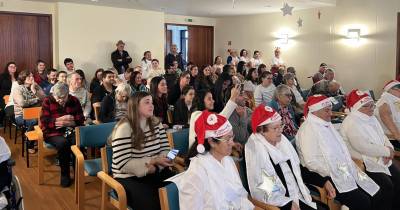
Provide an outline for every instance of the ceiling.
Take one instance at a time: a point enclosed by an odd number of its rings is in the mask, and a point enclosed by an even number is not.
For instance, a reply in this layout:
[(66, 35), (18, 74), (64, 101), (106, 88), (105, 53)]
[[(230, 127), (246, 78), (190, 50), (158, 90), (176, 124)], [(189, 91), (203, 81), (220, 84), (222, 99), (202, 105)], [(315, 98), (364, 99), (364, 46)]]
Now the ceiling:
[(336, 0), (30, 0), (33, 1), (56, 2), (65, 2), (115, 7), (122, 8), (129, 8), (145, 10), (151, 10), (163, 12), (170, 14), (185, 15), (195, 16), (212, 17), (257, 14), (264, 13), (279, 12), (285, 2), (294, 7), (294, 10), (315, 8), (319, 7), (336, 6)]

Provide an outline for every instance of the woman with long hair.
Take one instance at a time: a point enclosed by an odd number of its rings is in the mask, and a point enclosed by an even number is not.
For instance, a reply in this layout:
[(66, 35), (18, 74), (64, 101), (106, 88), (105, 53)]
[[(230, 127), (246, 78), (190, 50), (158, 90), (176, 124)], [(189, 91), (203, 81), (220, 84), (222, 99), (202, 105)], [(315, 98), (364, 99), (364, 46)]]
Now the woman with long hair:
[(151, 80), (150, 87), (150, 92), (153, 98), (154, 110), (154, 115), (159, 118), (162, 123), (164, 127), (168, 127), (168, 120), (167, 113), (168, 109), (167, 94), (168, 90), (167, 88), (167, 84), (166, 80), (162, 77), (158, 76), (159, 77), (155, 77)]
[(98, 87), (100, 87), (102, 78), (102, 74), (104, 71), (104, 69), (100, 68), (98, 69), (97, 69), (91, 81), (89, 91), (90, 93), (94, 93), (92, 92)]
[(190, 74), (188, 71), (184, 71), (179, 77), (178, 80), (174, 86), (174, 87), (171, 88), (169, 93), (168, 94), (168, 104), (173, 105), (181, 98), (183, 89), (185, 86), (189, 85), (190, 79)]
[(130, 75), (130, 80), (128, 82), (132, 90), (132, 94), (139, 91), (148, 91), (148, 88), (143, 84), (142, 79), (142, 73), (138, 71), (134, 72)]
[(217, 80), (215, 84), (214, 89), (213, 95), (215, 99), (214, 111), (218, 113), (222, 111), (228, 101), (230, 97), (230, 88), (232, 84), (232, 76), (225, 72), (223, 72)]
[(196, 109), (193, 102), (194, 100), (195, 95), (195, 91), (193, 87), (188, 85), (182, 89), (182, 97), (175, 103), (173, 115), (173, 124), (176, 125), (183, 125), (187, 128), (189, 126), (189, 122), (191, 115)]
[[(8, 62), (5, 67), (4, 71), (0, 76), (0, 125), (3, 121), (4, 115), (9, 115), (6, 109), (7, 114), (4, 112), (6, 105), (3, 99), (4, 95), (10, 95), (11, 93), (12, 84), (16, 81), (17, 67), (15, 62)], [(10, 115), (12, 115), (12, 111), (10, 109)]]
[(198, 91), (204, 89), (212, 89), (214, 85), (213, 82), (211, 74), (211, 66), (207, 65), (204, 65), (199, 71), (199, 73), (195, 81), (195, 90)]
[(128, 109), (127, 116), (121, 119), (116, 125), (111, 136), (111, 143), (113, 152), (112, 159), (112, 170), (114, 178), (124, 187), (127, 197), (127, 205), (134, 209), (159, 210), (160, 204), (158, 194), (158, 188), (162, 187), (166, 184), (164, 180), (172, 176), (173, 172), (168, 168), (173, 165), (171, 160), (166, 157), (166, 155), (170, 149), (165, 130), (159, 119), (153, 115), (154, 106), (152, 96), (146, 92), (136, 92), (128, 101)]

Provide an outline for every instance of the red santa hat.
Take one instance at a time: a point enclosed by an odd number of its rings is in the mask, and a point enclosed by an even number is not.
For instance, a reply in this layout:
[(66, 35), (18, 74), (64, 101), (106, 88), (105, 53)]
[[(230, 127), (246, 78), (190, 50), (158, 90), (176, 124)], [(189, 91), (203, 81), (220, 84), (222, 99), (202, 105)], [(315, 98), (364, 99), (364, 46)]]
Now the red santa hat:
[(257, 127), (280, 121), (281, 120), (281, 116), (273, 109), (271, 107), (260, 104), (254, 111), (252, 115), (251, 122), (252, 129), (253, 133), (256, 133)]
[(304, 107), (304, 115), (306, 118), (309, 112), (314, 112), (329, 106), (332, 106), (332, 99), (327, 97), (323, 95), (313, 95), (308, 98), (306, 103)]
[(392, 80), (388, 82), (387, 82), (384, 87), (385, 88), (383, 88), (385, 92), (389, 91), (390, 89), (397, 85), (400, 85), (400, 82), (396, 80)]
[(223, 116), (215, 113), (210, 112), (206, 110), (199, 115), (195, 121), (195, 128), (194, 128), (197, 138), (198, 145), (197, 146), (197, 151), (200, 153), (204, 153), (205, 149), (204, 147), (204, 143), (205, 139), (210, 138), (217, 138), (225, 135), (229, 133), (232, 129), (232, 127), (228, 120)]
[(351, 111), (353, 110), (357, 110), (363, 106), (364, 105), (370, 102), (373, 102), (373, 100), (368, 94), (357, 89), (353, 90), (348, 94), (348, 95), (346, 99), (347, 105), (347, 106)]

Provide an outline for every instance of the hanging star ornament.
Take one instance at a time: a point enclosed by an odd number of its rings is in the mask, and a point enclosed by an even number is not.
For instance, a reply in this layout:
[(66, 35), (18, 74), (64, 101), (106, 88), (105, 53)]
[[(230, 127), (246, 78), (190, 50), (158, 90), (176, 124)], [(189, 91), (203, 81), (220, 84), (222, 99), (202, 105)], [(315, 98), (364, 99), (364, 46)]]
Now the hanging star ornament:
[(299, 28), (303, 26), (303, 20), (299, 17), (298, 21), (297, 22)]
[(282, 13), (283, 11), (283, 16), (290, 15), (292, 15), (292, 11), (294, 7), (289, 6), (288, 3), (284, 3), (283, 8), (281, 8)]

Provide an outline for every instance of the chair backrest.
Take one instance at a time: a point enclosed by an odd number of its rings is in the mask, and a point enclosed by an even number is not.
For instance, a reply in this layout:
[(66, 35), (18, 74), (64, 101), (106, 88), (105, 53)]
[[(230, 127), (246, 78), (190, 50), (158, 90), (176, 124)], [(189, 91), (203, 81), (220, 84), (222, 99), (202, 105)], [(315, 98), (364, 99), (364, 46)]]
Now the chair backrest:
[(159, 194), (161, 205), (161, 210), (179, 210), (179, 192), (177, 187), (175, 183), (172, 182), (167, 185), (159, 190)]
[(23, 108), (23, 118), (24, 120), (28, 120), (39, 119), (40, 118), (40, 114), (42, 109), (42, 107), (32, 107), (28, 108)]
[(9, 98), (10, 96), (8, 95), (4, 95), (3, 98), (5, 104), (7, 104), (9, 102)]
[(174, 149), (178, 149), (180, 155), (184, 155), (188, 153), (189, 141), (189, 129), (187, 128), (185, 129), (184, 129), (174, 132), (171, 134), (169, 135), (172, 135), (173, 145), (172, 145)]
[(101, 148), (101, 154), (102, 166), (102, 170), (108, 174), (110, 174), (111, 176), (112, 172), (111, 166), (112, 164), (112, 156), (113, 152), (112, 151), (112, 147), (108, 145), (104, 146), (106, 147)]
[(111, 134), (116, 122), (109, 122), (111, 123), (107, 123), (96, 125), (83, 126), (77, 127), (75, 128), (76, 134), (76, 145), (86, 147), (103, 147), (106, 143), (109, 136)]
[(94, 103), (93, 106), (94, 111), (95, 119), (97, 122), (101, 122), (99, 118), (101, 106), (101, 103)]

